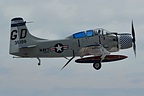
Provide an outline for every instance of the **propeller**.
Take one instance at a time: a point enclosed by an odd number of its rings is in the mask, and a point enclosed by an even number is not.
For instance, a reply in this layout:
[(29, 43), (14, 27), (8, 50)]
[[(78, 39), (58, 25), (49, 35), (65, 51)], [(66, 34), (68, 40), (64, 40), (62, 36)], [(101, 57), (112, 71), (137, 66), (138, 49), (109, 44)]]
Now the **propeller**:
[(133, 21), (132, 19), (132, 26), (131, 24), (132, 28), (132, 31), (131, 29), (132, 33), (132, 36), (133, 48), (135, 56), (136, 56), (136, 42), (135, 35), (135, 31)]

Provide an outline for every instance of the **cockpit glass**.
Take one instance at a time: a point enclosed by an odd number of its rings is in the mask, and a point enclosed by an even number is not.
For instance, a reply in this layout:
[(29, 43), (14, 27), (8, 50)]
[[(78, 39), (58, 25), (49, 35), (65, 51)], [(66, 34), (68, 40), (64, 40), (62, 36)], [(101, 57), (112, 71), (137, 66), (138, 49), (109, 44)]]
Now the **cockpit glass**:
[(110, 32), (102, 28), (97, 28), (99, 29), (91, 30), (83, 31), (75, 33), (72, 35), (72, 38), (78, 38), (91, 37), (95, 35), (105, 35), (109, 33)]
[(83, 31), (81, 32), (80, 32), (73, 34), (73, 38), (82, 38), (86, 36), (84, 31)]
[(104, 34), (105, 35), (109, 33), (108, 31), (102, 28), (97, 28), (99, 29), (95, 29), (95, 35), (102, 34), (100, 35)]
[(86, 36), (89, 37), (93, 36), (94, 33), (93, 30), (87, 30), (86, 32)]

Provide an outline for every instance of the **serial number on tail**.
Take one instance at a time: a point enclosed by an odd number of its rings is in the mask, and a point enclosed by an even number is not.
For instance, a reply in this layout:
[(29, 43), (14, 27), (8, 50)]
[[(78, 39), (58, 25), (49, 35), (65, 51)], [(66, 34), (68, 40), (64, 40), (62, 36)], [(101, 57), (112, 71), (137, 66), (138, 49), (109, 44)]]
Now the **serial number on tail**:
[(15, 41), (15, 45), (22, 44), (24, 44), (28, 42), (25, 40), (17, 40), (19, 41)]

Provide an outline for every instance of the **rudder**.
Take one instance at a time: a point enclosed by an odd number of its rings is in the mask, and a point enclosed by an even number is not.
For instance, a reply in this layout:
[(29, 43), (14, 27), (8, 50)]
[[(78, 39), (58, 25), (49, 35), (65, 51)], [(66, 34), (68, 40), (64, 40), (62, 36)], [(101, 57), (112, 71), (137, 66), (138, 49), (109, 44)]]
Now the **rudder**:
[(20, 51), (20, 48), (28, 46), (32, 44), (33, 42), (32, 37), (33, 37), (29, 32), (26, 26), (26, 22), (21, 18), (20, 17), (18, 18), (13, 18), (11, 21), (11, 27), (10, 42), (10, 48), (9, 53), (15, 55)]

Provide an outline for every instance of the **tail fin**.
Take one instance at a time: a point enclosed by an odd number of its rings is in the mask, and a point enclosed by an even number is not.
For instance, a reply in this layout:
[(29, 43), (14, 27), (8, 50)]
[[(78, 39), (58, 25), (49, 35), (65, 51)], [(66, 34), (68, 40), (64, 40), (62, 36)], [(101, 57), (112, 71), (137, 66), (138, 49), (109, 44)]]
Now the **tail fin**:
[(28, 30), (26, 26), (26, 22), (21, 18), (13, 18), (11, 21), (11, 27), (10, 42), (10, 48), (9, 53), (13, 55), (15, 55), (19, 53), (20, 52), (20, 48), (24, 48), (29, 46), (33, 46), (35, 44), (36, 40), (40, 40), (39, 39), (31, 35)]

